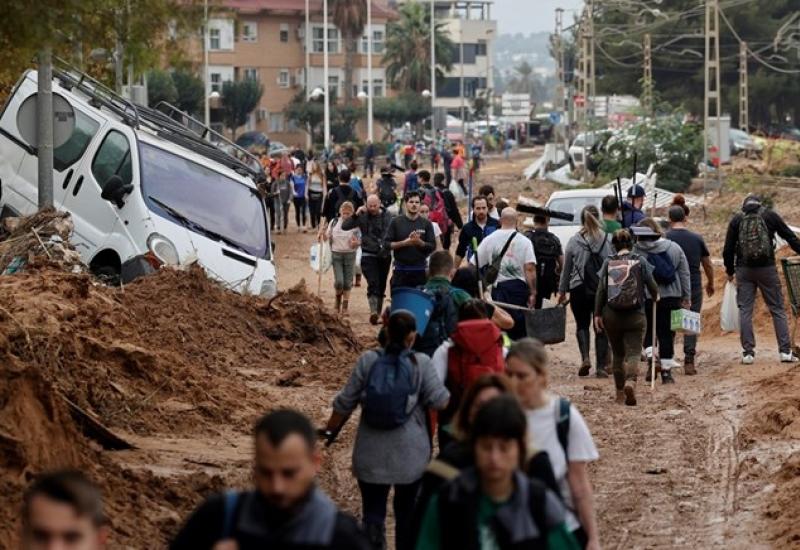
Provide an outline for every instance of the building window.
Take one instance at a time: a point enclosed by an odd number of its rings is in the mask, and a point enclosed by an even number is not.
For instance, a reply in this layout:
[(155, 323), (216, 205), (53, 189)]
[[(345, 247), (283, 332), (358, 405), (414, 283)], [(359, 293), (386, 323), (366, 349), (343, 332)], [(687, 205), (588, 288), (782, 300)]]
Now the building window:
[(339, 76), (329, 75), (328, 84), (329, 92), (331, 101), (338, 98)]
[(248, 80), (259, 80), (258, 69), (254, 68), (243, 68), (243, 79)]
[(479, 41), (476, 45), (476, 55), (479, 56), (486, 56), (487, 54), (487, 43), (484, 41)]
[(216, 28), (209, 28), (209, 50), (221, 50), (221, 44), (220, 29)]
[(244, 21), (241, 26), (241, 40), (244, 42), (257, 42), (257, 23), (250, 21)]
[(290, 85), (290, 73), (289, 69), (280, 69), (278, 77), (278, 83), (279, 87), (284, 88), (288, 88)]
[[(312, 53), (324, 53), (323, 30), (324, 30), (322, 26), (313, 26), (312, 43)], [(335, 54), (339, 53), (339, 31), (337, 28), (328, 26), (328, 50), (330, 54)]]
[(210, 84), (211, 92), (216, 92), (221, 93), (222, 89), (222, 77), (221, 73), (214, 73), (213, 71), (210, 75)]
[(383, 97), (385, 93), (385, 85), (383, 79), (373, 79), (373, 97)]
[(268, 132), (283, 132), (285, 129), (285, 119), (283, 113), (269, 113), (268, 124)]
[[(373, 54), (382, 54), (384, 50), (385, 42), (385, 35), (383, 30), (373, 30), (373, 41), (372, 46), (373, 50)], [(365, 55), (369, 54), (367, 36), (363, 35), (361, 39), (361, 53)]]
[(284, 23), (280, 25), (279, 35), (280, 39), (280, 41), (285, 43), (289, 41), (289, 25)]

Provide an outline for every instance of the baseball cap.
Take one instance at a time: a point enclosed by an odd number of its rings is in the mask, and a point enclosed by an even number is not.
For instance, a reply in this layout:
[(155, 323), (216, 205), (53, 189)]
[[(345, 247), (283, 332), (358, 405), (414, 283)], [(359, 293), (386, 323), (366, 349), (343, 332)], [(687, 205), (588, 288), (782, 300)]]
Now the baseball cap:
[(644, 187), (638, 184), (635, 184), (628, 188), (627, 193), (628, 198), (636, 198), (645, 197), (646, 193)]

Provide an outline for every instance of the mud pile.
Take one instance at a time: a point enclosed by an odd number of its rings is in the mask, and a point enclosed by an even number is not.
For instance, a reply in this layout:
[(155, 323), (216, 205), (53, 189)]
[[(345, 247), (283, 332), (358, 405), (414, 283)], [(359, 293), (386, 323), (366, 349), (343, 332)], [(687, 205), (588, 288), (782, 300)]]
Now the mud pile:
[(47, 209), (28, 217), (22, 218), (6, 217), (0, 225), (0, 274), (10, 274), (23, 270), (28, 263), (38, 263), (47, 262), (65, 270), (78, 272), (84, 270), (79, 255), (69, 241), (74, 227), (69, 214), (51, 209)]
[[(209, 280), (198, 266), (185, 271), (164, 270), (119, 289), (106, 287), (87, 274), (66, 272), (36, 258), (22, 272), (0, 277), (0, 511), (0, 547), (14, 546), (14, 521), (26, 481), (42, 471), (65, 466), (86, 469), (105, 485), (116, 542), (144, 548), (174, 528), (199, 495), (223, 487), (223, 479), (201, 475), (188, 480), (154, 478), (152, 474), (121, 469), (100, 447), (113, 448), (129, 434), (183, 436), (227, 430), (248, 432), (255, 417), (279, 402), (281, 387), (306, 384), (329, 389), (338, 389), (348, 375), (359, 346), (349, 327), (324, 309), (320, 301), (299, 286), (268, 300), (237, 295)], [(262, 386), (244, 383), (249, 376), (263, 382)], [(149, 510), (144, 521), (141, 509)]]

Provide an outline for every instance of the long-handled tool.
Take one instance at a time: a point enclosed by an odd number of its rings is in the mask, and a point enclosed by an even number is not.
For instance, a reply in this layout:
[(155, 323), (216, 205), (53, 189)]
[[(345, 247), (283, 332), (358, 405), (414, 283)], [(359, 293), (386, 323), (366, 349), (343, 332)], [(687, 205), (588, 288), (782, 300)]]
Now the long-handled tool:
[(326, 231), (327, 221), (324, 221), (318, 234), (318, 290), (318, 295), (321, 299), (322, 277), (322, 258), (324, 242), (324, 234)]
[(475, 259), (476, 268), (478, 275), (479, 297), (482, 301), (484, 298), (484, 294), (483, 281), (480, 272), (480, 266), (478, 262), (478, 258), (477, 254), (478, 246), (477, 237), (473, 237), (471, 241), (471, 246)]
[(651, 390), (654, 390), (656, 377), (656, 358), (657, 322), (657, 318), (656, 314), (657, 308), (657, 302), (655, 298), (653, 301), (652, 314), (652, 337), (651, 372)]

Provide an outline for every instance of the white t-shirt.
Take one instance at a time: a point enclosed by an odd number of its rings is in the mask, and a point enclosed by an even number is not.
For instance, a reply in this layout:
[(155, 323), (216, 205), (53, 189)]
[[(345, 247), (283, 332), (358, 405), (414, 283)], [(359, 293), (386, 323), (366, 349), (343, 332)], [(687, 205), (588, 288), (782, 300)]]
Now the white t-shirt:
[[(558, 417), (559, 399), (555, 396), (551, 396), (548, 404), (538, 409), (526, 410), (529, 443), (536, 451), (546, 451), (551, 462), (555, 477), (567, 507), (567, 526), (571, 531), (581, 527), (574, 511), (574, 506), (567, 478), (567, 466), (565, 454), (558, 440), (556, 425)], [(575, 407), (571, 405), (570, 414), (570, 421), (567, 446), (570, 462), (591, 462), (598, 459), (599, 455), (589, 430), (581, 414)]]
[(446, 339), (435, 351), (431, 359), (431, 363), (437, 375), (442, 382), (446, 381), (449, 357), (449, 350), (453, 345), (451, 339)]
[(500, 217), (500, 213), (499, 213), (497, 208), (495, 206), (490, 212), (489, 210), (488, 216), (494, 219), (499, 221)]
[[(536, 260), (532, 242), (521, 233), (517, 232), (500, 264), (499, 275), (495, 284), (513, 280), (520, 280), (526, 283), (525, 265), (530, 263), (535, 264)], [(508, 240), (515, 230), (509, 229), (498, 229), (482, 240), (478, 248), (477, 257), (480, 267), (486, 266), (499, 256)]]

